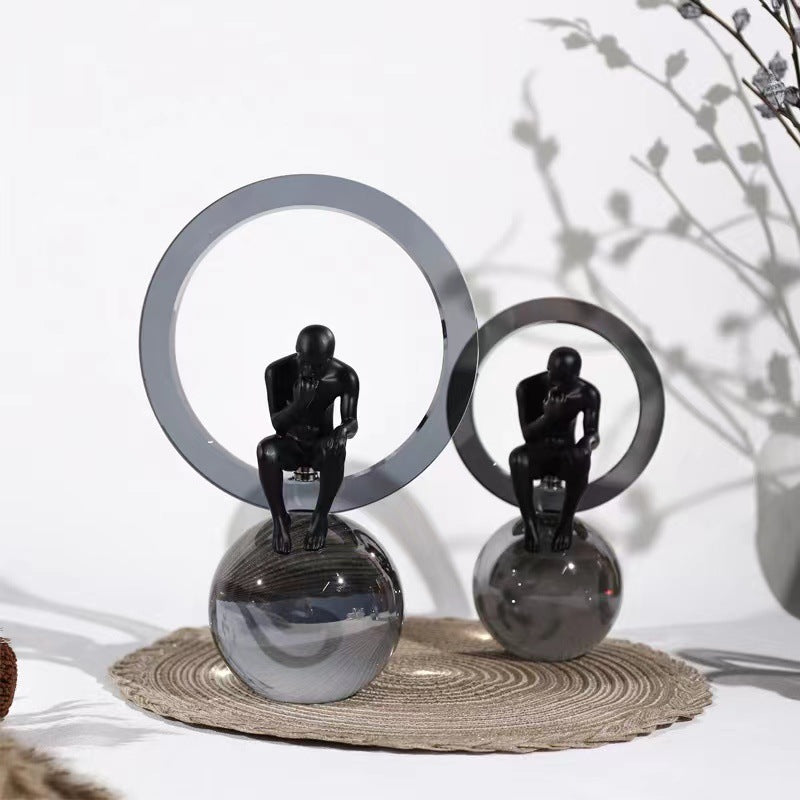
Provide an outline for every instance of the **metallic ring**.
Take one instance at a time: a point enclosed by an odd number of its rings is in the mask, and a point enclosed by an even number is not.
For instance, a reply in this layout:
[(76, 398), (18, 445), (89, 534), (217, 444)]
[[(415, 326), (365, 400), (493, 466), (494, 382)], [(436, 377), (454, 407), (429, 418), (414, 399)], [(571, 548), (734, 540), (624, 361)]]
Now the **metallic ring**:
[[(588, 303), (567, 298), (554, 297), (531, 300), (516, 305), (497, 314), (481, 327), (477, 336), (477, 350), (480, 354), (479, 365), (494, 347), (507, 336), (523, 327), (549, 323), (566, 323), (578, 326), (599, 334), (617, 349), (631, 368), (636, 382), (640, 404), (639, 419), (634, 437), (625, 454), (609, 472), (589, 484), (579, 505), (580, 510), (590, 509), (611, 500), (631, 485), (645, 469), (656, 449), (663, 426), (665, 407), (664, 391), (659, 371), (646, 345), (629, 326), (608, 311)], [(496, 497), (516, 506), (516, 501), (510, 476), (493, 461), (478, 437), (475, 425), (473, 406), (471, 401), (468, 410), (453, 435), (454, 444), (463, 462), (475, 478)], [(475, 354), (476, 348), (473, 343), (464, 350), (466, 368)]]
[[(436, 299), (441, 318), (444, 343), (442, 370), (433, 401), (417, 428), (396, 451), (367, 470), (346, 477), (332, 507), (333, 512), (353, 509), (378, 501), (404, 486), (424, 471), (449, 442), (452, 418), (460, 420), (468, 406), (477, 373), (477, 354), (458, 357), (477, 334), (477, 322), (466, 283), (453, 257), (431, 228), (406, 206), (372, 187), (339, 177), (312, 174), (283, 176), (258, 181), (228, 193), (202, 211), (183, 228), (162, 257), (151, 280), (142, 309), (139, 344), (141, 370), (148, 398), (162, 429), (183, 458), (206, 479), (224, 491), (248, 503), (267, 508), (256, 468), (242, 461), (219, 444), (197, 418), (184, 393), (178, 373), (175, 352), (175, 326), (182, 294), (197, 264), (219, 239), (249, 219), (271, 212), (293, 208), (320, 208), (341, 212), (366, 221), (393, 239), (412, 259), (424, 275)], [(288, 509), (303, 510), (315, 507), (317, 483), (286, 482), (285, 499)]]

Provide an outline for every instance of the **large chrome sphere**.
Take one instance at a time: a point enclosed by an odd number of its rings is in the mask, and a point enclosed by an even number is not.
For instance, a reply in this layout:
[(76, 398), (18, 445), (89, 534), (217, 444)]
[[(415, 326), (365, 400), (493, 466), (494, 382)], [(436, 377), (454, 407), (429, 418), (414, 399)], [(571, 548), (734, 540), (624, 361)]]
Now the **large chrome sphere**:
[(397, 645), (403, 620), (403, 600), (398, 576), (386, 553), (370, 535), (341, 518), (331, 514), (326, 546), (318, 551), (304, 551), (303, 542), (311, 515), (297, 512), (292, 515), (292, 553), (283, 556), (272, 551), (272, 522), (265, 522), (246, 531), (228, 550), (217, 568), (212, 585), (209, 604), (211, 632), (228, 666), (254, 691), (273, 700), (298, 703), (322, 703), (346, 698), (371, 682), (383, 668)]
[(491, 537), (482, 550), (475, 565), (473, 580), (474, 601), (480, 618), (493, 637), (510, 653), (527, 660), (564, 661), (582, 655), (603, 640), (613, 625), (620, 607), (622, 593), (620, 568), (612, 548), (598, 533), (576, 519), (574, 524), (572, 545), (568, 551), (556, 554), (551, 551), (552, 530), (544, 529), (540, 553), (531, 553), (524, 549), (523, 536), (512, 536), (512, 530), (519, 519), (514, 519), (503, 526)]

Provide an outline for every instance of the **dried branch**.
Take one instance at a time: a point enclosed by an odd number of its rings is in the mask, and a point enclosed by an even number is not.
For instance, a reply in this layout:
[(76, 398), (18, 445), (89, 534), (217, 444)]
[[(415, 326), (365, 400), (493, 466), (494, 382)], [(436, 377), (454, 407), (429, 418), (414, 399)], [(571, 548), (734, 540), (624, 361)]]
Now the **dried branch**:
[(790, 128), (783, 115), (779, 114), (777, 107), (773, 105), (761, 91), (754, 86), (751, 82), (742, 77), (742, 83), (761, 100), (768, 107), (775, 113), (776, 117), (783, 126), (787, 133), (800, 148), (800, 137)]
[[(692, 0), (693, 5), (697, 7), (703, 14), (711, 19), (730, 35), (748, 52), (751, 57), (765, 73), (771, 76), (772, 72), (744, 36), (741, 29), (737, 29), (724, 20), (701, 0)], [(794, 128), (800, 134), (800, 124), (789, 107), (779, 108), (770, 103), (766, 103), (779, 119), (788, 118)], [(793, 43), (793, 55), (796, 55), (794, 34), (790, 26), (786, 25), (782, 18), (770, 9), (763, 0), (759, 0), (760, 4), (782, 25), (789, 35)], [(795, 136), (790, 134), (793, 141), (800, 146), (800, 140)], [(784, 124), (784, 129), (789, 133), (789, 128)], [(798, 75), (800, 75), (800, 67), (798, 67)]]

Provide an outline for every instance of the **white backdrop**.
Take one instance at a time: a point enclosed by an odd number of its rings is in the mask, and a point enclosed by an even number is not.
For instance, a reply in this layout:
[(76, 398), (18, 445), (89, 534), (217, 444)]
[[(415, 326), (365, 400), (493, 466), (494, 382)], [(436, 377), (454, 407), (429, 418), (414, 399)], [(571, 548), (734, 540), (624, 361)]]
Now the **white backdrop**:
[[(404, 3), (142, 2), (15, 3), (0, 34), (3, 101), (0, 357), (3, 379), (2, 408), (0, 612), (32, 651), (28, 676), (40, 669), (34, 656), (63, 663), (58, 680), (82, 682), (80, 654), (88, 651), (97, 678), (113, 655), (172, 626), (205, 624), (209, 580), (225, 547), (256, 513), (204, 481), (172, 449), (149, 408), (139, 374), (137, 340), (140, 309), (150, 276), (168, 243), (197, 211), (238, 186), (272, 175), (314, 171), (348, 177), (383, 190), (409, 206), (435, 229), (467, 274), (481, 321), (521, 299), (556, 294), (616, 298), (634, 313), (626, 319), (651, 343), (668, 384), (667, 419), (659, 452), (632, 493), (586, 515), (613, 543), (623, 564), (625, 595), (618, 629), (753, 619), (780, 612), (756, 558), (757, 503), (754, 473), (760, 448), (780, 436), (765, 421), (780, 408), (768, 398), (751, 414), (731, 373), (765, 383), (772, 354), (786, 355), (796, 384), (797, 360), (777, 327), (731, 270), (682, 237), (641, 233), (664, 225), (677, 211), (665, 188), (636, 165), (659, 137), (670, 149), (664, 172), (673, 191), (710, 227), (750, 212), (732, 175), (721, 164), (699, 164), (691, 151), (708, 140), (675, 98), (634, 69), (609, 69), (592, 47), (566, 51), (562, 31), (533, 24), (532, 16), (588, 17), (597, 36), (613, 35), (643, 67), (662, 77), (665, 57), (684, 48), (690, 60), (673, 85), (697, 107), (711, 83), (734, 84), (708, 38), (669, 9), (644, 10), (625, 2)], [(422, 277), (400, 249), (364, 223), (322, 211), (292, 211), (263, 218), (239, 229), (208, 253), (187, 291), (178, 325), (179, 362), (188, 397), (216, 439), (252, 462), (257, 441), (270, 432), (262, 377), (265, 363), (291, 350), (299, 326), (324, 321), (338, 334), (338, 354), (362, 375), (361, 430), (349, 449), (351, 471), (390, 452), (417, 425), (435, 386), (442, 351), (435, 306)], [(350, 514), (376, 532), (401, 570), (408, 612), (471, 615), (471, 567), (484, 540), (515, 512), (476, 484), (450, 445), (428, 471), (392, 499)], [(600, 388), (604, 402), (595, 475), (612, 464), (627, 445), (635, 422), (634, 385), (623, 361), (593, 337), (560, 328), (519, 334), (497, 349), (483, 368), (475, 399), (479, 429), (499, 461), (518, 440), (512, 388), (520, 378), (541, 369), (550, 345), (576, 341), (585, 352), (585, 376)], [(623, 265), (612, 257), (615, 244), (632, 236), (607, 207), (613, 191), (625, 191), (642, 241)], [(717, 128), (732, 153), (756, 136), (743, 111), (720, 105)], [(774, 125), (765, 127), (777, 170), (797, 200), (797, 156)], [(731, 247), (756, 266), (766, 243), (756, 223), (731, 228)], [(558, 156), (542, 173), (529, 146), (538, 135), (557, 143)], [(797, 264), (797, 246), (776, 221), (776, 246), (782, 262)], [(747, 336), (723, 336), (719, 320), (734, 313), (748, 318)], [(763, 165), (735, 162), (745, 181), (760, 180)], [(761, 28), (753, 33), (766, 50), (774, 45)], [(785, 293), (795, 314), (800, 306), (790, 284)], [(751, 66), (734, 50), (745, 75)]]

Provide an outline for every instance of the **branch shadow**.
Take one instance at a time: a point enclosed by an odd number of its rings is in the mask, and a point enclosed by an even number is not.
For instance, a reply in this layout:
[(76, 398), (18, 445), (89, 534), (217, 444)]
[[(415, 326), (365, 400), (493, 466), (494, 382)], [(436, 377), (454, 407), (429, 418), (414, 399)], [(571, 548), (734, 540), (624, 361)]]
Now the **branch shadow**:
[(678, 655), (692, 662), (712, 668), (705, 674), (708, 679), (721, 685), (753, 687), (773, 692), (789, 700), (800, 701), (800, 661), (742, 652), (710, 649), (693, 648), (678, 651)]
[[(76, 669), (92, 678), (111, 696), (122, 700), (108, 672), (110, 666), (121, 657), (165, 634), (162, 629), (131, 618), (69, 604), (58, 603), (19, 588), (9, 581), (0, 579), (0, 604), (58, 615), (74, 621), (86, 622), (127, 635), (128, 642), (111, 644), (102, 643), (86, 635), (8, 619), (4, 619), (4, 633), (9, 638), (20, 661), (20, 676), (24, 681), (24, 664), (37, 661)], [(27, 713), (16, 713), (14, 704), (2, 725), (28, 745), (57, 747), (80, 744), (103, 746), (117, 746), (140, 741), (161, 733), (153, 728), (140, 727), (107, 712), (119, 711), (120, 705), (110, 699), (105, 703), (65, 700), (42, 711)]]
[[(756, 543), (763, 576), (774, 596), (789, 613), (800, 619), (800, 542), (795, 521), (800, 514), (800, 475), (785, 476), (800, 471), (800, 400), (792, 383), (790, 363), (800, 361), (800, 336), (786, 294), (799, 285), (800, 221), (787, 187), (788, 178), (776, 165), (767, 136), (743, 88), (733, 58), (701, 24), (689, 29), (687, 37), (697, 34), (716, 51), (722, 65), (699, 101), (684, 92), (677, 76), (691, 73), (692, 64), (686, 48), (664, 56), (663, 73), (650, 71), (615, 36), (596, 33), (587, 19), (554, 17), (531, 21), (561, 36), (565, 48), (576, 57), (599, 59), (612, 75), (626, 70), (671, 99), (678, 116), (701, 136), (701, 144), (693, 150), (698, 182), (705, 180), (702, 170), (720, 170), (742, 202), (739, 210), (722, 220), (706, 221), (715, 210), (702, 204), (703, 194), (683, 194), (672, 182), (671, 144), (667, 134), (657, 138), (643, 156), (631, 158), (673, 206), (657, 224), (641, 221), (634, 195), (619, 186), (609, 186), (606, 204), (608, 221), (578, 221), (570, 212), (572, 186), (561, 183), (557, 169), (565, 154), (559, 138), (547, 129), (536, 101), (532, 75), (523, 78), (520, 95), (522, 111), (510, 130), (514, 142), (529, 152), (534, 174), (542, 189), (553, 218), (554, 263), (508, 263), (501, 255), (520, 227), (518, 219), (487, 254), (465, 272), (481, 316), (497, 314), (496, 285), (506, 274), (540, 281), (545, 275), (567, 296), (583, 296), (621, 316), (638, 331), (662, 367), (665, 388), (671, 400), (753, 467), (748, 478), (716, 484), (663, 505), (648, 489), (636, 486), (620, 499), (635, 522), (612, 537), (634, 551), (647, 551), (657, 544), (669, 516), (732, 491), (754, 487), (757, 512)], [(670, 241), (723, 272), (752, 299), (748, 308), (729, 308), (716, 321), (716, 335), (736, 352), (739, 364), (732, 367), (704, 362), (691, 342), (676, 345), (663, 339), (610, 285), (618, 285), (620, 273), (634, 269), (656, 245)], [(716, 123), (723, 107), (728, 115), (735, 109), (743, 123), (732, 144), (724, 139)], [(761, 357), (756, 328), (767, 323), (777, 330), (784, 343)], [(743, 227), (764, 251), (756, 257), (739, 251)], [(673, 3), (638, 0), (641, 13), (665, 8), (674, 15)], [(766, 440), (757, 446), (752, 437), (754, 430), (766, 431)], [(779, 251), (779, 242), (795, 250), (790, 258)]]

